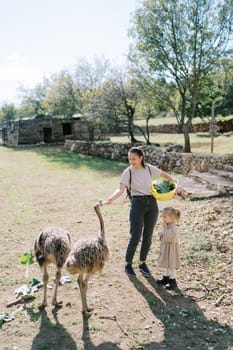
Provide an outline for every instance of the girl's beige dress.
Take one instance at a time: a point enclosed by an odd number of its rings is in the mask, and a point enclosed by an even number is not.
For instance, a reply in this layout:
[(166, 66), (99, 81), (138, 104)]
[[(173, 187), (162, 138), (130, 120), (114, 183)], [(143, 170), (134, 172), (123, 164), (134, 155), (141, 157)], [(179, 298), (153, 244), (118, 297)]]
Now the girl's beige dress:
[(160, 249), (160, 253), (158, 259), (158, 263), (160, 267), (164, 268), (175, 269), (180, 267), (180, 261), (179, 244), (177, 234), (177, 228), (175, 223), (173, 223), (169, 225), (162, 231), (162, 239)]

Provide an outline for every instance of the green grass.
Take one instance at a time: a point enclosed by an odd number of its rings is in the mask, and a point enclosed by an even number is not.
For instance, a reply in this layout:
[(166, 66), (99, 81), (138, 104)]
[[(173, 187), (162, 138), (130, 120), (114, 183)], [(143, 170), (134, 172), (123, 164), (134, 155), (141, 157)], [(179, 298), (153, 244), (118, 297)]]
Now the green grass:
[[(177, 121), (175, 117), (157, 117), (159, 118), (154, 118), (150, 120), (149, 125), (158, 126), (158, 125), (169, 124), (177, 124)], [(205, 123), (209, 121), (210, 117), (208, 118), (203, 118), (197, 117), (193, 119), (193, 124), (201, 123)], [(145, 125), (145, 119), (136, 119), (135, 122), (136, 125), (141, 125), (139, 126)], [(233, 115), (225, 117), (219, 116), (216, 117), (216, 120), (228, 120), (233, 118)]]
[(93, 170), (97, 172), (105, 172), (103, 171), (117, 172), (121, 171), (125, 165), (124, 163), (114, 161), (102, 158), (90, 156), (87, 156), (80, 154), (72, 152), (66, 150), (62, 147), (53, 146), (49, 147), (45, 147), (32, 147), (31, 148), (25, 147), (13, 149), (9, 149), (9, 151), (16, 152), (24, 154), (28, 154), (29, 156), (33, 154), (44, 158), (52, 164), (50, 165), (61, 166), (65, 168), (80, 169), (84, 170), (89, 169)]
[[(191, 149), (193, 153), (210, 153), (210, 135), (207, 133), (202, 133), (200, 134), (190, 134)], [(214, 138), (214, 154), (233, 154), (233, 146), (232, 148), (233, 140), (233, 133), (228, 134), (220, 135)], [(157, 133), (155, 134), (151, 134), (151, 144), (159, 144), (163, 147), (168, 144), (172, 143), (184, 145), (184, 138), (182, 134), (167, 134)], [(119, 136), (111, 136), (111, 141), (117, 143), (125, 143), (129, 142), (129, 138), (123, 134)], [(136, 138), (140, 141), (145, 142), (144, 137), (137, 135)]]

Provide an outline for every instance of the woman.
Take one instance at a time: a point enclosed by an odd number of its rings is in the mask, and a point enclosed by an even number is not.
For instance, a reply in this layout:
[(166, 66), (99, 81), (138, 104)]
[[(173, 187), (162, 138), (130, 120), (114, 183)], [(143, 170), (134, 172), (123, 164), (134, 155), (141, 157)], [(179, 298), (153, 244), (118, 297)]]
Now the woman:
[(174, 181), (174, 179), (165, 172), (156, 167), (149, 164), (145, 164), (145, 159), (144, 154), (140, 147), (133, 147), (129, 150), (128, 157), (130, 165), (124, 170), (121, 177), (119, 186), (111, 196), (106, 200), (106, 204), (110, 204), (124, 193), (126, 189), (130, 189), (131, 195), (130, 224), (130, 237), (127, 248), (125, 258), (126, 262), (125, 271), (128, 275), (135, 275), (132, 265), (135, 252), (141, 237), (142, 237), (142, 244), (141, 242), (139, 269), (146, 276), (150, 275), (150, 271), (146, 264), (146, 260), (152, 241), (153, 230), (158, 218), (158, 208), (156, 199), (151, 194), (152, 176), (159, 176), (170, 181)]

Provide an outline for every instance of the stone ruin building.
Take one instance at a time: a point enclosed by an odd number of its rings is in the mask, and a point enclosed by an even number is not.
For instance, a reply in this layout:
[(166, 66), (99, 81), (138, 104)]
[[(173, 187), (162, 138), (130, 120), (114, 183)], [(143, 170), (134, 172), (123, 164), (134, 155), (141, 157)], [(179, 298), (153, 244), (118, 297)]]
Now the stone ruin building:
[(10, 146), (27, 145), (44, 143), (46, 144), (61, 143), (68, 139), (91, 140), (92, 138), (97, 139), (100, 137), (101, 133), (99, 129), (91, 130), (86, 117), (82, 115), (75, 115), (71, 117), (53, 117), (47, 118), (40, 116), (36, 116), (29, 118), (25, 118), (3, 122), (1, 125), (1, 136), (3, 145)]

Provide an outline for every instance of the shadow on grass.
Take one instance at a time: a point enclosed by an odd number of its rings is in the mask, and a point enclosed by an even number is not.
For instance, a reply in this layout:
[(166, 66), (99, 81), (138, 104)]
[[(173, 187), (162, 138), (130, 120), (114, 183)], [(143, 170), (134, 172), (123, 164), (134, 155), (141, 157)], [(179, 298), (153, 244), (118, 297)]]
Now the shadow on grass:
[(162, 322), (164, 329), (164, 340), (158, 343), (154, 342), (143, 344), (142, 349), (145, 350), (159, 350), (164, 348), (172, 350), (185, 350), (189, 349), (196, 350), (207, 350), (211, 349), (216, 350), (225, 350), (230, 349), (233, 344), (233, 329), (229, 326), (224, 326), (215, 321), (207, 319), (203, 312), (194, 300), (189, 297), (186, 297), (178, 291), (175, 293), (169, 292), (164, 288), (158, 286), (154, 278), (151, 275), (147, 280), (155, 291), (156, 291), (160, 298), (149, 289), (138, 279), (134, 277), (129, 278), (139, 293), (144, 297), (155, 317)]
[(127, 163), (120, 162), (103, 158), (85, 155), (65, 150), (63, 146), (43, 146), (39, 147), (29, 147), (15, 148), (11, 150), (18, 152), (33, 152), (39, 155), (46, 157), (51, 163), (56, 163), (68, 167), (76, 169), (83, 167), (89, 168), (98, 171), (107, 171), (111, 173), (115, 173), (119, 174), (127, 165)]
[(89, 327), (89, 323), (87, 318), (85, 317), (83, 317), (83, 333), (82, 337), (83, 343), (83, 349), (86, 350), (122, 350), (118, 345), (111, 342), (106, 342), (102, 343), (97, 346), (95, 346), (91, 340), (90, 336)]
[(39, 319), (41, 319), (40, 329), (39, 332), (33, 340), (31, 350), (51, 350), (49, 349), (58, 350), (78, 350), (75, 340), (71, 336), (68, 332), (59, 322), (57, 315), (58, 309), (54, 308), (52, 312), (54, 317), (55, 323), (52, 323), (50, 319), (47, 314), (46, 310), (36, 312), (31, 308), (27, 308), (27, 311), (32, 321), (34, 322)]
[[(55, 322), (52, 322), (48, 316), (46, 310), (39, 310), (35, 312), (33, 308), (26, 308), (28, 314), (32, 322), (36, 322), (41, 321), (40, 328), (38, 333), (33, 340), (31, 350), (77, 350), (81, 349), (78, 347), (76, 342), (69, 333), (66, 328), (64, 328), (58, 319), (58, 308), (54, 308), (52, 312)], [(83, 343), (82, 350), (122, 350), (117, 344), (110, 342), (104, 342), (96, 346), (92, 341), (90, 335), (88, 319), (83, 316), (83, 330), (82, 339)]]

